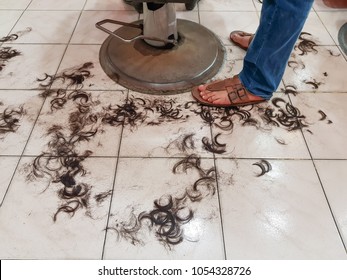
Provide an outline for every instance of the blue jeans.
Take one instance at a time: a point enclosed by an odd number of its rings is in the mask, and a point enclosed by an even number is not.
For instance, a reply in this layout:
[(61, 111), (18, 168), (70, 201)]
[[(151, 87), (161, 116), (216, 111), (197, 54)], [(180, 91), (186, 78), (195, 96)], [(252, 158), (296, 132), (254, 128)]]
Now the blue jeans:
[(239, 74), (239, 78), (247, 90), (256, 95), (268, 100), (276, 90), (283, 76), (288, 60), (303, 27), (312, 6), (314, 0), (264, 0), (262, 7), (259, 26), (245, 56), (243, 69)]

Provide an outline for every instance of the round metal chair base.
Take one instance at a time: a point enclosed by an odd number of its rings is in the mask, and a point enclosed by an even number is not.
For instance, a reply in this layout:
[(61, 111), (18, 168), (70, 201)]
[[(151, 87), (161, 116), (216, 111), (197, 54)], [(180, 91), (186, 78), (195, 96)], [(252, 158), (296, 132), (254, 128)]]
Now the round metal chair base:
[(338, 37), (339, 44), (344, 53), (347, 55), (347, 21), (344, 25), (343, 24), (339, 30)]
[[(177, 22), (179, 41), (177, 45), (171, 48), (159, 48), (151, 46), (142, 40), (133, 41), (129, 43), (110, 35), (105, 41), (101, 47), (99, 57), (102, 68), (110, 78), (126, 88), (143, 93), (156, 94), (172, 94), (185, 92), (190, 90), (194, 86), (205, 82), (217, 74), (224, 61), (225, 51), (223, 46), (219, 39), (209, 30), (201, 25), (187, 20), (178, 19)], [(127, 26), (123, 26), (113, 32), (123, 38), (127, 37), (132, 38), (138, 30)], [(143, 21), (136, 21), (135, 24), (141, 24)]]

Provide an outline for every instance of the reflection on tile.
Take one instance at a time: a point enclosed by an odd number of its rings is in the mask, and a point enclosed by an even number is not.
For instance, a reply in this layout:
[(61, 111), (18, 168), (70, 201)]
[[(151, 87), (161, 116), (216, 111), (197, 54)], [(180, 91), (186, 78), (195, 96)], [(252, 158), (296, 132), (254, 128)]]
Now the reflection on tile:
[(208, 113), (208, 109), (196, 104), (192, 99), (190, 93), (177, 95), (165, 96), (155, 96), (130, 92), (129, 105), (133, 108), (134, 112), (133, 117), (128, 119), (125, 125), (122, 138), (122, 142), (120, 156), (142, 157), (183, 156), (190, 153), (197, 153), (207, 157), (211, 157), (214, 155), (204, 149), (202, 139), (205, 137), (210, 137), (210, 127), (208, 122), (204, 118)]
[[(90, 90), (125, 90), (125, 88), (112, 80), (105, 73), (101, 67), (99, 60), (100, 45), (70, 45), (67, 49), (63, 59), (60, 65), (58, 72), (64, 71), (64, 69), (68, 69), (77, 65), (81, 65), (87, 62), (93, 64), (93, 67), (91, 68), (92, 74), (88, 80), (88, 84), (85, 86)], [(56, 88), (60, 86), (58, 81), (52, 86)]]
[(331, 208), (335, 218), (346, 247), (347, 243), (347, 211), (346, 207), (347, 195), (347, 190), (346, 186), (347, 178), (346, 172), (347, 168), (347, 161), (337, 161), (331, 160), (327, 161), (321, 160), (317, 160), (315, 163), (317, 169), (321, 180)]
[(219, 186), (221, 190), (221, 207), (223, 218), (225, 243), (228, 259), (345, 259), (346, 257), (342, 241), (340, 239), (313, 166), (311, 161), (293, 161), (270, 160), (271, 170), (263, 175), (258, 177), (260, 168), (254, 164), (257, 160), (235, 160), (217, 159), (217, 168), (219, 175)]
[(219, 37), (223, 44), (230, 45), (229, 35), (231, 31), (236, 30), (242, 30), (248, 32), (253, 32), (257, 29), (259, 20), (256, 12), (210, 12), (200, 11), (200, 18), (201, 24), (205, 26), (215, 33)]
[[(339, 91), (343, 92), (347, 87), (347, 81), (345, 77), (346, 62), (338, 47), (334, 46), (313, 46), (313, 48), (309, 47), (312, 43), (309, 43), (297, 48), (293, 51), (289, 60), (288, 65), (283, 78), (285, 84), (296, 87), (296, 91), (324, 92), (328, 91), (333, 92)], [(307, 35), (303, 35), (303, 38), (314, 42), (313, 36)]]
[(346, 127), (347, 117), (345, 108), (339, 104), (347, 104), (347, 93), (331, 93), (300, 93), (291, 98), (293, 101), (294, 106), (300, 106), (302, 109), (302, 113), (306, 116), (307, 121), (312, 124), (308, 127), (303, 129), (304, 135), (313, 158), (340, 159), (347, 159), (347, 152), (344, 148), (347, 137), (347, 132)]
[(43, 100), (39, 95), (39, 91), (17, 90), (0, 90), (0, 155), (21, 155), (26, 144), (43, 102)]
[[(112, 202), (110, 221), (108, 227), (104, 259), (224, 259), (217, 195), (213, 167), (213, 160), (203, 159), (192, 156), (185, 159), (120, 159), (117, 171), (114, 195)], [(161, 220), (166, 224), (160, 225)]]
[(19, 52), (19, 56), (14, 57), (6, 63), (5, 67), (0, 72), (0, 89), (36, 89), (40, 86), (36, 79), (44, 77), (44, 73), (54, 74), (56, 71), (66, 46), (60, 45), (49, 45), (5, 44), (1, 48), (7, 47)]
[[(102, 255), (102, 249), (110, 200), (110, 195), (102, 195), (110, 192), (112, 188), (115, 166), (115, 159), (86, 159), (83, 163), (82, 170), (74, 175), (75, 185), (62, 180), (72, 171), (62, 165), (58, 166), (56, 162), (54, 172), (51, 165), (46, 167), (41, 176), (28, 177), (35, 158), (23, 158), (20, 164), (19, 169), (14, 178), (0, 212), (0, 259), (100, 259)], [(61, 180), (53, 182), (51, 175)]]
[(19, 20), (15, 26), (15, 30), (22, 30), (29, 27), (33, 30), (26, 36), (20, 37), (17, 42), (24, 43), (68, 43), (78, 19), (79, 13), (78, 11), (44, 11), (44, 13), (37, 11), (26, 11)]
[(0, 168), (1, 172), (0, 181), (0, 206), (2, 205), (5, 195), (9, 186), (9, 184), (16, 168), (17, 164), (19, 160), (19, 157), (5, 157), (1, 156), (0, 159)]
[(49, 96), (39, 117), (24, 153), (26, 155), (38, 155), (45, 154), (64, 156), (64, 155), (99, 156), (117, 156), (118, 152), (122, 125), (122, 120), (116, 119), (114, 112), (118, 105), (125, 102), (126, 96), (123, 91), (95, 92), (88, 92), (81, 89), (75, 91), (62, 89), (55, 91), (51, 91)]
[[(135, 11), (127, 11), (126, 13), (123, 11), (84, 11), (80, 18), (73, 36), (70, 43), (77, 44), (102, 44), (109, 35), (106, 33), (96, 28), (95, 25), (98, 22), (105, 19), (109, 19), (116, 20), (128, 23), (133, 22), (139, 19), (139, 14)], [(105, 24), (104, 27), (112, 31), (117, 30), (121, 26), (112, 24)]]

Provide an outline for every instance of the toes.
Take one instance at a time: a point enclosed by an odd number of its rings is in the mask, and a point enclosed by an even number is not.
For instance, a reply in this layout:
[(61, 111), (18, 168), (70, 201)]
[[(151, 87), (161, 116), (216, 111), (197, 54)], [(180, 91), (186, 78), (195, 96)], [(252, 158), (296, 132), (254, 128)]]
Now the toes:
[(206, 88), (206, 86), (204, 85), (200, 85), (199, 84), (198, 89), (200, 92), (204, 92)]
[(201, 92), (200, 95), (204, 100), (211, 102), (213, 99), (214, 101), (214, 97), (215, 93), (214, 92), (210, 92), (206, 93), (207, 92)]

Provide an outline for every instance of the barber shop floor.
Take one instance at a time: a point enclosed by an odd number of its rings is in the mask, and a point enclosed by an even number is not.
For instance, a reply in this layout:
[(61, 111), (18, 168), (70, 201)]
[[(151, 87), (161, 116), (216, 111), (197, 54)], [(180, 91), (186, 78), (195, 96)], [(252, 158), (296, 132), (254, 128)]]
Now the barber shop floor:
[[(43, 0), (0, 0), (0, 204), (0, 259), (303, 259), (346, 259), (347, 233), (347, 57), (339, 46), (338, 29), (346, 22), (347, 10), (330, 8), (317, 0), (293, 51), (281, 84), (271, 100), (258, 105), (225, 109), (202, 106), (196, 103), (189, 92), (170, 95), (149, 95), (128, 90), (110, 79), (103, 71), (99, 62), (99, 49), (108, 35), (95, 28), (95, 22), (108, 18), (129, 22), (136, 21), (142, 16), (131, 6), (120, 0), (83, 0), (65, 1)], [(224, 64), (214, 79), (230, 77), (240, 71), (245, 52), (232, 44), (227, 37), (231, 30), (256, 31), (261, 5), (259, 0), (201, 0), (192, 11), (185, 10), (185, 4), (176, 4), (177, 17), (199, 23), (213, 31), (220, 39), (226, 51)]]

